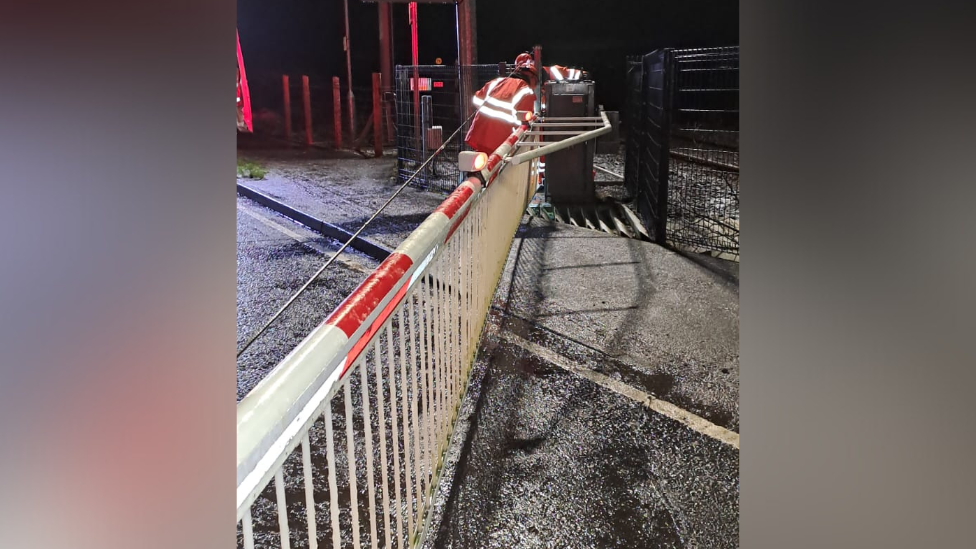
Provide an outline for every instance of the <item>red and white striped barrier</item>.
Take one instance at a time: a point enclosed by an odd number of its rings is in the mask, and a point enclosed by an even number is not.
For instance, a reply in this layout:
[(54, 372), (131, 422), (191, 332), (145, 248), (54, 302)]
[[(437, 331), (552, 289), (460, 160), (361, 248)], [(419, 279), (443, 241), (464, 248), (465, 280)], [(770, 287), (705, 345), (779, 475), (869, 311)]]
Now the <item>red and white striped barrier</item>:
[[(368, 533), (360, 529), (355, 490), (357, 471), (352, 468), (345, 477), (350, 486), (353, 537), (385, 535), (388, 547), (391, 539), (405, 540), (418, 534), (430, 497), (437, 478), (441, 451), (446, 447), (491, 299), (517, 226), (529, 201), (533, 165), (505, 166), (503, 161), (526, 130), (520, 127), (490, 158), (482, 174), (486, 189), (477, 177), (468, 178), (302, 342), (237, 406), (237, 511), (246, 547), (254, 540), (251, 506), (272, 478), (282, 485), (282, 464), (300, 442), (303, 447), (305, 476), (310, 479), (317, 475), (311, 464), (309, 432), (321, 418), (326, 428), (326, 444), (330, 458), (334, 453), (333, 423), (346, 423), (347, 463), (357, 463), (356, 454), (364, 451), (369, 478), (370, 526)], [(381, 450), (382, 525), (375, 518), (373, 443), (379, 441)], [(320, 465), (329, 472), (333, 536), (339, 535), (337, 480), (344, 475), (332, 463)], [(347, 419), (357, 414), (349, 394), (357, 383), (362, 394), (358, 409), (362, 417), (364, 449), (351, 444), (357, 428)], [(346, 396), (343, 418), (332, 418), (331, 401), (344, 387)], [(278, 525), (284, 547), (288, 534), (287, 517), (279, 512)], [(392, 473), (387, 469), (387, 431), (393, 440), (389, 446), (395, 461)], [(309, 537), (315, 539), (315, 516), (308, 516)], [(390, 418), (385, 417), (384, 397), (390, 399)], [(376, 380), (371, 385), (367, 378), (370, 369)], [(284, 489), (280, 488), (279, 503), (284, 504)], [(314, 505), (306, 504), (306, 511), (314, 515)], [(307, 480), (308, 499), (314, 490)]]

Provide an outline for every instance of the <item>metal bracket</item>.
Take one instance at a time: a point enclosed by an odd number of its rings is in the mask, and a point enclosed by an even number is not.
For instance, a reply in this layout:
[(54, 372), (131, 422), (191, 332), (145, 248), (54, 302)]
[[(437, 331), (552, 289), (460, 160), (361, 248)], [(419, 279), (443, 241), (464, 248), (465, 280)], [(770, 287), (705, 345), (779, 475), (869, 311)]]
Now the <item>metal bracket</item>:
[[(528, 131), (525, 135), (571, 135), (571, 137), (558, 141), (545, 144), (537, 148), (516, 154), (511, 157), (511, 163), (515, 165), (559, 151), (608, 133), (612, 131), (611, 124), (605, 113), (601, 111), (599, 118), (593, 117), (581, 117), (577, 118), (571, 117), (544, 118), (540, 122), (555, 121), (566, 122), (577, 121), (581, 122), (586, 121), (601, 120), (603, 125), (597, 129), (586, 131), (544, 131), (538, 132)], [(534, 122), (531, 127), (536, 127)]]

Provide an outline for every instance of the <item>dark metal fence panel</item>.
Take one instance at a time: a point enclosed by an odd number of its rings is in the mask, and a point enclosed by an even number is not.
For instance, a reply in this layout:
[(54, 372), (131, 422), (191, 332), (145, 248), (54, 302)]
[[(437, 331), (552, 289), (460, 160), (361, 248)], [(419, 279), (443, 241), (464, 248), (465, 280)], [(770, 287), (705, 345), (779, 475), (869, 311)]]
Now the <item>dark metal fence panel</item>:
[(642, 123), (638, 138), (639, 157), (638, 162), (636, 198), (638, 210), (644, 219), (651, 238), (660, 243), (665, 243), (667, 216), (667, 180), (669, 163), (668, 146), (670, 135), (669, 129), (670, 105), (670, 83), (667, 68), (672, 57), (671, 50), (658, 50), (643, 57), (642, 62), (643, 76), (642, 80), (641, 101)]
[(626, 87), (627, 93), (623, 113), (625, 141), (625, 150), (624, 183), (629, 196), (636, 196), (638, 178), (640, 149), (638, 136), (643, 129), (642, 95), (643, 85), (643, 63), (641, 57), (628, 57), (626, 71)]
[(451, 66), (434, 65), (397, 66), (395, 79), (396, 137), (398, 156), (398, 179), (402, 184), (460, 125), (465, 125), (457, 136), (446, 145), (444, 151), (410, 184), (419, 188), (450, 192), (462, 181), (456, 162), (458, 153), (467, 149), (463, 141), (469, 125), (465, 121), (472, 110), (469, 105), (474, 93), (490, 80), (498, 76), (498, 65)]
[(739, 53), (737, 47), (675, 51), (672, 67), (673, 89), (673, 119), (670, 155), (672, 163), (669, 175), (668, 241), (698, 251), (709, 251), (738, 255), (739, 213), (739, 111), (738, 90)]
[[(739, 53), (737, 47), (699, 49), (659, 50), (644, 56), (640, 67), (631, 62), (628, 80), (633, 105), (628, 110), (627, 168), (625, 172), (628, 187), (635, 197), (638, 208), (654, 240), (697, 252), (711, 252), (737, 258), (739, 227), (739, 149), (738, 144), (739, 122), (738, 83)], [(640, 91), (639, 100), (633, 90), (638, 82)]]

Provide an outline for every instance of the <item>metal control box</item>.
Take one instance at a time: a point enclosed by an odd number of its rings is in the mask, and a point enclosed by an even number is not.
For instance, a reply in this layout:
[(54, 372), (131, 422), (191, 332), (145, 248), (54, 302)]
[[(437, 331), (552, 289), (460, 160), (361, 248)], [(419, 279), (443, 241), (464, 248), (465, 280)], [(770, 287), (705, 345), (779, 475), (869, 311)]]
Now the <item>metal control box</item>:
[[(545, 180), (548, 199), (553, 205), (574, 204), (589, 204), (595, 202), (595, 187), (593, 171), (593, 161), (596, 145), (596, 140), (590, 140), (563, 150), (552, 153), (545, 157)], [(550, 82), (545, 83), (544, 95), (546, 108), (545, 117), (590, 117), (597, 116), (595, 109), (594, 82)], [(593, 128), (585, 126), (560, 126), (547, 128), (546, 130), (585, 131)], [(546, 136), (545, 141), (558, 141), (569, 137), (558, 135)]]

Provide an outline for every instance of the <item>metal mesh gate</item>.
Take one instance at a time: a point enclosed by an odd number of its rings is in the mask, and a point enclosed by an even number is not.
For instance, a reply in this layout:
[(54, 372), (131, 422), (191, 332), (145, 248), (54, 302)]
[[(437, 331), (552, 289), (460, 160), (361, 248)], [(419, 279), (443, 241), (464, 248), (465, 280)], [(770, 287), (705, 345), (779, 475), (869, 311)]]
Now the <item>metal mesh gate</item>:
[[(470, 113), (470, 97), (486, 83), (499, 75), (499, 65), (446, 66), (438, 65), (421, 65), (417, 66), (397, 66), (395, 82), (396, 134), (398, 157), (398, 182), (405, 182), (430, 154), (462, 124)], [(419, 175), (411, 185), (421, 188), (451, 192), (462, 180), (456, 162), (458, 152), (466, 149), (463, 140), (468, 128), (466, 123), (464, 128), (445, 148), (444, 152)]]
[(635, 197), (638, 208), (654, 240), (696, 252), (707, 252), (733, 259), (738, 259), (739, 211), (739, 158), (738, 47), (682, 50), (664, 49), (628, 61), (628, 102), (626, 112), (628, 132), (625, 177), (627, 187)]

